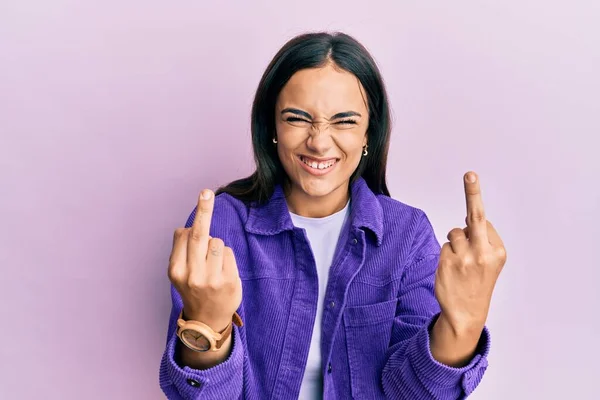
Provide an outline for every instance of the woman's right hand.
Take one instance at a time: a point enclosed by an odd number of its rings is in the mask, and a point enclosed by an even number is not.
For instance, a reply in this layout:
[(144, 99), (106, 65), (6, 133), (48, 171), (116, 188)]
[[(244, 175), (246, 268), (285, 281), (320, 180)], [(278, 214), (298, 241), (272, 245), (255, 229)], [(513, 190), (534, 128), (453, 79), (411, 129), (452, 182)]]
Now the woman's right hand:
[(214, 205), (214, 193), (207, 189), (200, 194), (194, 222), (191, 228), (180, 228), (175, 231), (173, 247), (170, 258), (168, 276), (182, 298), (184, 319), (194, 320), (204, 323), (217, 332), (224, 330), (231, 321), (233, 315), (241, 304), (242, 296), (242, 287), (234, 254), (231, 248), (225, 246), (221, 239), (209, 237), (211, 221)]

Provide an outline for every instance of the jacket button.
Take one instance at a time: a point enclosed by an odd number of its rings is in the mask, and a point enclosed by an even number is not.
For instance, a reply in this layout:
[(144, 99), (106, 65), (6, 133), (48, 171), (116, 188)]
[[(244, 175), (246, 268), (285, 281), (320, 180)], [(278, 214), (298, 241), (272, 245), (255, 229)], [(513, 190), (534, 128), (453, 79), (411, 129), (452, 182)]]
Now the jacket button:
[(336, 302), (332, 301), (329, 303), (329, 307), (333, 309), (335, 307), (335, 303)]
[(188, 378), (187, 381), (188, 384), (193, 387), (200, 387), (200, 383), (194, 379)]
[(328, 365), (328, 373), (331, 373), (332, 371), (332, 366), (330, 362)]
[(353, 244), (357, 244), (358, 242), (356, 238), (355, 237), (352, 241)]

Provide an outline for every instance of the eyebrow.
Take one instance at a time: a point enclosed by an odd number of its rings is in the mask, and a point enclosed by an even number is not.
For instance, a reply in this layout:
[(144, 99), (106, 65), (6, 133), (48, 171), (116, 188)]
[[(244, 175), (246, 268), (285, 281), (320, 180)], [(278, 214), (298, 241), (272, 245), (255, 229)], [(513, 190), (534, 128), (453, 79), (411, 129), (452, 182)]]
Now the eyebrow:
[[(304, 111), (294, 108), (286, 108), (281, 111), (281, 114), (287, 113), (291, 113), (299, 115), (304, 116), (304, 117), (312, 120), (313, 118), (310, 114)], [(353, 111), (348, 111), (344, 112), (341, 112), (334, 115), (330, 118), (331, 120), (343, 118), (346, 118), (354, 116), (361, 117), (361, 114), (357, 112)]]

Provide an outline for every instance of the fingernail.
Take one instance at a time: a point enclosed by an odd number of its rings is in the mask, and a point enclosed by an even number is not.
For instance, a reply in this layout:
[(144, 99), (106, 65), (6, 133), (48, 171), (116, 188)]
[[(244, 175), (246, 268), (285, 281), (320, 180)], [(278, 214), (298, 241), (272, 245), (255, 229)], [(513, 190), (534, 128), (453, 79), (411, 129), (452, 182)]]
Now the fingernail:
[(470, 183), (474, 183), (476, 182), (476, 178), (475, 174), (471, 173), (468, 173), (467, 176), (467, 181)]
[(212, 192), (210, 190), (206, 189), (202, 192), (202, 199), (205, 200), (209, 200), (212, 196)]

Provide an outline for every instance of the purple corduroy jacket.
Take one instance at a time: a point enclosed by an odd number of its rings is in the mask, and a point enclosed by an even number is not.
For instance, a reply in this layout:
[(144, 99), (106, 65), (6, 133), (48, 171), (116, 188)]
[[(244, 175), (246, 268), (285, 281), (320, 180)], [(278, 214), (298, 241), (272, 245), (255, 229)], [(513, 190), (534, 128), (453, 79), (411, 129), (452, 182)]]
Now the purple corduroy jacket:
[[(181, 299), (175, 288), (171, 287), (172, 303), (166, 346), (160, 367), (160, 386), (169, 399), (297, 399), (305, 369), (314, 323), (320, 323), (322, 330), (321, 346), (324, 399), (464, 399), (477, 387), (486, 369), (490, 342), (488, 328), (483, 330), (475, 356), (466, 367), (455, 368), (441, 364), (432, 357), (429, 345), (429, 332), (440, 311), (434, 292), (434, 277), (439, 259), (440, 247), (431, 224), (423, 211), (382, 195), (375, 195), (361, 177), (351, 185), (350, 216), (342, 230), (330, 270), (324, 304), (317, 304), (318, 280), (315, 262), (304, 230), (293, 226), (281, 186), (276, 188), (270, 200), (263, 206), (251, 207), (225, 193), (216, 197), (210, 236), (221, 238), (235, 253), (243, 288), (243, 300), (238, 311), (244, 322), (243, 328), (234, 327), (232, 352), (226, 361), (205, 371), (179, 366), (176, 356), (179, 340), (176, 334), (176, 320), (182, 307)], [(315, 321), (317, 307), (323, 307), (322, 321)], [(189, 217), (186, 226), (191, 227), (195, 211)]]

